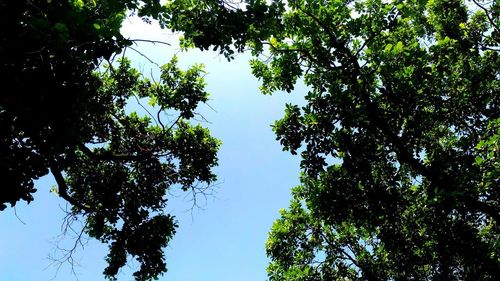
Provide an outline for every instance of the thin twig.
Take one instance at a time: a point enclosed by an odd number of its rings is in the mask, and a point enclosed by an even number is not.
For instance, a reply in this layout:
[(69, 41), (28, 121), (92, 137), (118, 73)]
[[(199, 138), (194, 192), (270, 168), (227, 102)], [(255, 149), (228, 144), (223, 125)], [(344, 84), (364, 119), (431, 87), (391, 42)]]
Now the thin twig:
[(13, 208), (14, 209), (14, 213), (16, 217), (22, 224), (26, 225), (26, 223), (22, 220), (20, 218), (17, 213), (17, 210), (15, 205)]
[(135, 43), (138, 42), (143, 42), (155, 44), (161, 44), (169, 46), (171, 46), (171, 44), (163, 41), (154, 40), (142, 39), (127, 39), (130, 41)]
[(158, 63), (154, 61), (144, 54), (136, 49), (132, 47), (128, 47), (131, 49), (136, 52), (140, 55), (146, 59), (151, 63), (157, 65), (155, 66), (161, 67)]

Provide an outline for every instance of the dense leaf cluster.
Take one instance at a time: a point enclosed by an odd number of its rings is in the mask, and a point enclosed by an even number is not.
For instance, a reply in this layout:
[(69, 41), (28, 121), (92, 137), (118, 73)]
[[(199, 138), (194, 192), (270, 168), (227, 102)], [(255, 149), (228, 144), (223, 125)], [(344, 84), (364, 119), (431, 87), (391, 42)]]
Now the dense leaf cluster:
[(268, 269), (271, 280), (467, 280), (471, 279), (494, 280), (500, 277), (499, 235), (500, 201), (498, 194), (498, 126), (500, 107), (500, 58), (499, 7), (497, 2), (429, 1), (288, 1), (287, 11), (280, 18), (283, 25), (268, 41), (270, 60), (253, 60), (253, 72), (263, 80), (262, 92), (291, 91), (300, 77), (309, 87), (305, 106), (287, 105), (284, 118), (275, 123), (274, 129), (284, 149), (302, 156), (302, 186), (295, 188), (291, 206), (273, 226), (267, 245), (267, 251), (272, 260)]
[(231, 61), (236, 51), (242, 52), (250, 47), (257, 50), (262, 50), (262, 41), (269, 37), (280, 24), (279, 16), (284, 10), (285, 4), (280, 1), (269, 2), (262, 0), (226, 1), (216, 0), (196, 1), (175, 0), (165, 3), (165, 25), (175, 31), (183, 31), (181, 46), (187, 48), (195, 46), (203, 50), (217, 50)]

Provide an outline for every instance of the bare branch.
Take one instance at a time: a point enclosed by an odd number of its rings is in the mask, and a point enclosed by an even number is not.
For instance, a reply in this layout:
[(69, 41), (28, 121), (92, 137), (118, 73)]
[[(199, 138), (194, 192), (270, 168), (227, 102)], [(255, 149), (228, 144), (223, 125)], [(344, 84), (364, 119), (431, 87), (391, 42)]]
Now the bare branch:
[(171, 44), (163, 41), (154, 40), (142, 39), (127, 39), (130, 41), (135, 43), (138, 42), (143, 42), (155, 44), (160, 44), (164, 45), (171, 46)]
[(147, 112), (149, 116), (153, 119), (157, 126), (159, 126), (158, 121), (151, 113), (140, 101), (139, 97), (134, 93), (133, 95), (137, 103), (141, 108)]
[(136, 52), (140, 55), (146, 59), (151, 63), (156, 65), (156, 66), (160, 67), (160, 65), (156, 62), (149, 58), (149, 57), (138, 50), (132, 47), (127, 47), (129, 48)]
[[(88, 242), (88, 237), (84, 237), (84, 233), (87, 226), (88, 222), (84, 224), (80, 222), (81, 226), (80, 230), (75, 230), (73, 226), (74, 223), (79, 221), (77, 216), (76, 216), (70, 212), (66, 211), (67, 213), (63, 220), (63, 224), (61, 226), (61, 233), (58, 237), (54, 244), (55, 249), (54, 250), (58, 253), (62, 253), (62, 255), (58, 257), (51, 255), (47, 258), (52, 262), (46, 267), (56, 267), (56, 271), (53, 278), (54, 280), (64, 264), (69, 264), (71, 272), (75, 277), (78, 281), (78, 275), (75, 268), (77, 265), (74, 255), (79, 247), (83, 249)], [(73, 240), (69, 248), (61, 245), (62, 243), (68, 236)]]
[(21, 219), (18, 215), (17, 212), (16, 206), (14, 206), (13, 209), (14, 209), (14, 213), (16, 217), (22, 224), (26, 225), (26, 223), (22, 220)]

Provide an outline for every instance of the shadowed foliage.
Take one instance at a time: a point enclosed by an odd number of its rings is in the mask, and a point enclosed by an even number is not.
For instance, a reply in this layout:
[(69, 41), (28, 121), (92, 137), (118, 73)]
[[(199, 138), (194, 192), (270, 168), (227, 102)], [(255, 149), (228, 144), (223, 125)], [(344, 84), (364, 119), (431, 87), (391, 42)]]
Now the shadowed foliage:
[[(161, 75), (158, 81), (151, 81), (130, 66), (130, 62), (124, 58), (113, 62), (112, 58), (133, 42), (120, 34), (121, 24), (128, 13), (135, 13), (147, 20), (163, 19), (165, 8), (156, 1), (85, 1), (81, 0), (61, 1), (34, 0), (30, 1), (0, 1), (0, 18), (3, 28), (0, 38), (0, 74), (4, 83), (12, 84), (0, 95), (0, 173), (3, 177), (0, 192), (0, 210), (21, 200), (32, 202), (36, 190), (33, 181), (51, 173), (58, 184), (52, 191), (70, 204), (72, 216), (81, 216), (86, 220), (83, 232), (109, 245), (108, 265), (103, 274), (112, 279), (126, 262), (128, 254), (138, 260), (140, 267), (134, 275), (137, 280), (153, 279), (166, 270), (163, 249), (174, 234), (177, 226), (174, 217), (162, 211), (167, 203), (167, 190), (171, 188), (189, 190), (212, 184), (217, 179), (211, 170), (217, 163), (216, 155), (220, 142), (212, 137), (206, 128), (188, 123), (198, 104), (208, 101), (208, 93), (204, 90), (203, 69), (198, 64), (185, 71), (179, 68), (175, 57), (161, 68)], [(129, 109), (148, 101), (154, 113), (143, 116)]]
[(500, 60), (499, 6), (497, 2), (440, 0), (424, 1), (288, 1), (287, 9), (280, 17), (281, 27), (267, 40), (269, 60), (263, 61), (257, 59), (252, 62), (254, 74), (263, 80), (262, 92), (291, 91), (299, 77), (309, 86), (305, 106), (287, 105), (285, 117), (274, 124), (273, 128), (284, 149), (302, 155), (302, 185), (294, 189), (292, 203), (273, 226), (266, 247), (271, 260), (268, 270), (270, 280), (494, 280), (500, 278), (500, 253), (499, 249), (500, 199), (498, 191), (499, 168)]

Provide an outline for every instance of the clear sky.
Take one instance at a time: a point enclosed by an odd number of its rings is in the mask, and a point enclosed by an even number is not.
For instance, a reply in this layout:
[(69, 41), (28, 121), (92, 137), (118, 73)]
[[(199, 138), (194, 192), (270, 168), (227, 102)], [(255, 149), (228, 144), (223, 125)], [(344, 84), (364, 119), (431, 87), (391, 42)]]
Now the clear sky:
[[(267, 261), (264, 248), (268, 232), (280, 209), (287, 207), (290, 196), (290, 188), (298, 184), (299, 159), (283, 152), (269, 126), (282, 116), (285, 102), (301, 103), (304, 87), (291, 94), (279, 93), (272, 96), (264, 96), (258, 92), (259, 81), (251, 75), (247, 55), (239, 55), (236, 60), (228, 63), (224, 57), (208, 52), (191, 51), (187, 53), (178, 53), (180, 64), (185, 67), (196, 62), (204, 63), (208, 72), (206, 79), (211, 97), (210, 106), (200, 106), (199, 111), (210, 123), (205, 125), (210, 128), (212, 135), (224, 141), (219, 153), (219, 166), (216, 170), (220, 180), (212, 196), (197, 198), (202, 208), (191, 209), (190, 195), (174, 191), (166, 210), (177, 217), (179, 224), (178, 231), (166, 251), (168, 271), (160, 280), (179, 281), (228, 281), (265, 280)], [(0, 213), (0, 281), (15, 281), (76, 280), (68, 264), (64, 264), (57, 273), (56, 267), (50, 267), (49, 255), (61, 255), (54, 243), (59, 240), (64, 213), (65, 202), (49, 192), (54, 183), (50, 176), (37, 181), (38, 191), (35, 195), (35, 201), (28, 205), (20, 202), (16, 209), (10, 208)], [(134, 20), (125, 22), (124, 30), (131, 38), (160, 40), (172, 43), (172, 47), (145, 45), (138, 46), (141, 52), (159, 63), (167, 62), (177, 50), (176, 36)], [(75, 270), (79, 281), (90, 281), (103, 280), (102, 272), (105, 266), (106, 246), (91, 239), (83, 250), (79, 247), (75, 257), (76, 265)], [(139, 69), (148, 73), (152, 66), (138, 54), (128, 49), (127, 54)], [(137, 264), (131, 263), (130, 268), (126, 268), (119, 274), (119, 280), (133, 280), (131, 274)], [(61, 245), (71, 246), (73, 236), (69, 235)]]

